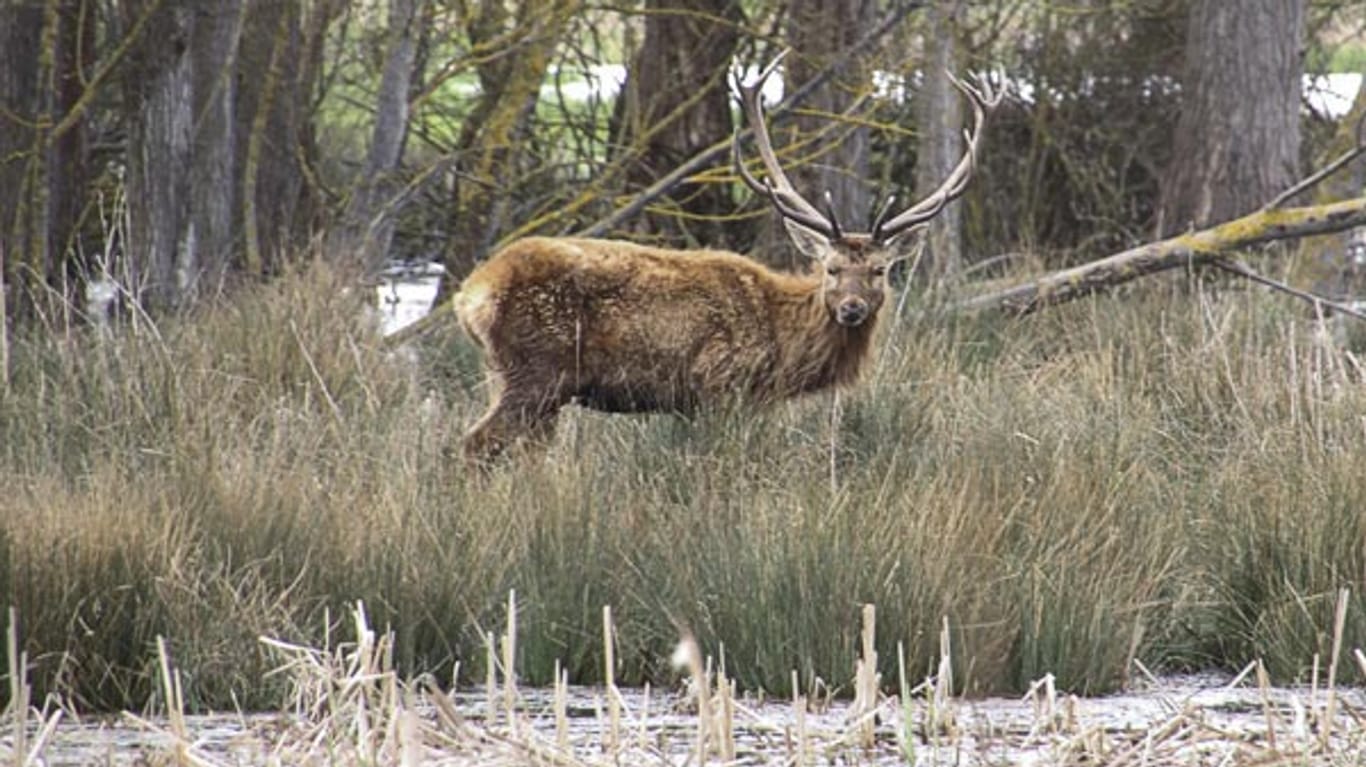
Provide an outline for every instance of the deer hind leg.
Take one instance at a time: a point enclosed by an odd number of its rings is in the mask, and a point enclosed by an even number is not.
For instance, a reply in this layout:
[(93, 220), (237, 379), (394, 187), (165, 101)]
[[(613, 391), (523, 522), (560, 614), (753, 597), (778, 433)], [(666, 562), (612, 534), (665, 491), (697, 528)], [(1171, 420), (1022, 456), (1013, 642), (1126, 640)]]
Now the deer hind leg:
[(495, 396), (489, 408), (466, 434), (463, 441), (463, 449), (466, 460), (473, 465), (488, 466), (508, 450), (520, 444), (542, 447), (553, 437), (558, 414), (565, 401), (557, 392), (529, 391), (508, 388)]

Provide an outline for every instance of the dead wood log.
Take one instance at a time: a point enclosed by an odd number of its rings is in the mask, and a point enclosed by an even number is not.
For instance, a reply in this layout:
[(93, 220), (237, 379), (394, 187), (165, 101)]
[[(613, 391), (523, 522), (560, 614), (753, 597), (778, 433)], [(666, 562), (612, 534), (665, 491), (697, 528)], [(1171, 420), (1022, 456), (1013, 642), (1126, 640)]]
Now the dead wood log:
[(1063, 303), (1123, 284), (1154, 273), (1179, 268), (1209, 266), (1224, 268), (1222, 262), (1229, 252), (1268, 242), (1336, 232), (1366, 224), (1366, 196), (1333, 203), (1295, 208), (1266, 209), (1205, 229), (1146, 244), (1074, 267), (1052, 272), (1011, 287), (970, 297), (952, 305), (952, 310), (972, 313), (997, 312), (1012, 316), (1023, 316), (1043, 308)]
[(1207, 228), (1139, 246), (1077, 266), (1053, 272), (1005, 289), (986, 292), (949, 305), (952, 311), (972, 313), (997, 312), (1011, 316), (1024, 316), (1040, 309), (1074, 300), (1154, 273), (1179, 268), (1212, 266), (1315, 304), (1316, 309), (1330, 308), (1366, 320), (1366, 315), (1354, 308), (1273, 280), (1228, 257), (1230, 252), (1269, 242), (1337, 232), (1366, 225), (1366, 196), (1330, 203), (1294, 208), (1281, 207), (1366, 154), (1366, 114), (1355, 124), (1355, 145), (1332, 161), (1290, 187), (1253, 213)]

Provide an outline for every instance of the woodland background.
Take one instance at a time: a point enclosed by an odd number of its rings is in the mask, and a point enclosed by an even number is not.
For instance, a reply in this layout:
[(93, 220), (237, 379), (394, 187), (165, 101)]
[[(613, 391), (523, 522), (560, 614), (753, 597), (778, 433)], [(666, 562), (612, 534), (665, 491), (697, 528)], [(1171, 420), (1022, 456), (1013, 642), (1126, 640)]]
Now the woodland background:
[(108, 276), (146, 310), (176, 310), (244, 281), (267, 279), (313, 242), (323, 257), (373, 271), (384, 259), (441, 261), (457, 278), (500, 243), (522, 234), (592, 233), (747, 250), (780, 265), (788, 260), (764, 207), (736, 185), (727, 154), (712, 151), (662, 190), (642, 199), (641, 192), (730, 136), (738, 126), (728, 77), (734, 68), (752, 72), (788, 46), (787, 88), (813, 83), (778, 129), (801, 188), (817, 195), (829, 189), (844, 220), (863, 221), (886, 194), (905, 200), (933, 187), (957, 159), (964, 109), (944, 70), (1008, 80), (1015, 96), (994, 119), (980, 181), (937, 230), (928, 268), (943, 275), (999, 254), (1018, 253), (1053, 267), (1247, 211), (1290, 185), (1300, 171), (1351, 140), (1346, 124), (1304, 107), (1302, 75), (1361, 70), (1361, 4), (1339, 0), (897, 2), (873, 0), (652, 0), (634, 3), (494, 0), (364, 2), (8, 0), (0, 9), (0, 236), (8, 324), (71, 322), (87, 281)]

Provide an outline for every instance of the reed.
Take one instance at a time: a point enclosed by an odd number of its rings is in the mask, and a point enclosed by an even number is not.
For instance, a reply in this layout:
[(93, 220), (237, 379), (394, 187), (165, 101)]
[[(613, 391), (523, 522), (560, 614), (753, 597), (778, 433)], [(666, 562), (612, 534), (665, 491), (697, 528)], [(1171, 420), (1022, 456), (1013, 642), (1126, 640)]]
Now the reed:
[[(567, 726), (563, 691), (548, 705), (531, 701), (517, 688), (507, 709), (433, 684), (428, 676), (406, 679), (395, 669), (392, 649), (402, 642), (392, 631), (375, 631), (364, 604), (352, 605), (348, 630), (328, 633), (329, 645), (311, 647), (272, 637), (259, 639), (290, 691), (277, 705), (291, 713), (267, 726), (241, 719), (234, 737), (214, 743), (202, 737), (203, 722), (187, 715), (178, 670), (164, 642), (158, 642), (155, 661), (163, 695), (159, 715), (124, 714), (126, 723), (153, 736), (117, 754), (119, 760), (200, 767), (247, 763), (363, 765), (473, 764), (490, 765), (539, 764), (580, 767), (643, 763), (731, 764), (740, 763), (834, 763), (889, 764), (916, 759), (895, 712), (933, 720), (932, 708), (962, 712), (952, 726), (921, 734), (931, 750), (916, 763), (999, 764), (1028, 760), (1052, 764), (1092, 764), (1107, 767), (1203, 764), (1358, 764), (1366, 755), (1366, 735), (1360, 717), (1349, 711), (1308, 725), (1303, 714), (1317, 705), (1315, 691), (1271, 689), (1263, 664), (1252, 662), (1258, 680), (1250, 694), (1237, 694), (1244, 675), (1230, 683), (1225, 695), (1203, 705), (1153, 692), (1161, 703), (1144, 716), (1132, 711), (1120, 721), (1089, 715), (1075, 696), (1058, 697), (1051, 675), (1035, 681), (1018, 714), (979, 715), (971, 704), (943, 691), (950, 687), (938, 678), (926, 679), (924, 702), (903, 681), (901, 695), (889, 695), (871, 707), (852, 704), (840, 710), (808, 710), (809, 700), (794, 696), (794, 708), (737, 697), (723, 670), (711, 677), (690, 637), (683, 640), (697, 708), (651, 717), (647, 691), (640, 706), (622, 705), (619, 722), (642, 736), (614, 741), (608, 749), (601, 739), (615, 724), (600, 707), (595, 721)], [(57, 715), (31, 721), (28, 713), (11, 709), (4, 716), (17, 737), (0, 741), (0, 758), (18, 765), (65, 759)], [(1228, 723), (1226, 706), (1249, 706), (1256, 712), (1237, 725)], [(686, 717), (696, 718), (699, 738), (678, 737)], [(866, 675), (858, 663), (868, 656), (846, 659), (856, 679)], [(993, 716), (1010, 716), (1011, 722), (993, 721)]]

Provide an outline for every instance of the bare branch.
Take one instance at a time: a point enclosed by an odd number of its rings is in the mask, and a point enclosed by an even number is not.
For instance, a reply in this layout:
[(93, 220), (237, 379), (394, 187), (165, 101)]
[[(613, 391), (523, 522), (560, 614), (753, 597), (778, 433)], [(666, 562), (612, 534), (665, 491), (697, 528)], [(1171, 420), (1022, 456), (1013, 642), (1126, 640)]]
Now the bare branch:
[(1294, 197), (1325, 180), (1366, 152), (1366, 136), (1363, 132), (1366, 128), (1366, 112), (1359, 118), (1355, 129), (1356, 137), (1356, 142), (1355, 146), (1318, 171), (1298, 182), (1263, 206), (1263, 210), (1278, 208)]
[(1366, 313), (1350, 305), (1335, 301), (1308, 291), (1304, 291), (1277, 280), (1265, 276), (1252, 269), (1242, 262), (1227, 258), (1216, 258), (1210, 263), (1215, 267), (1311, 303), (1320, 311), (1325, 307), (1366, 321)]

